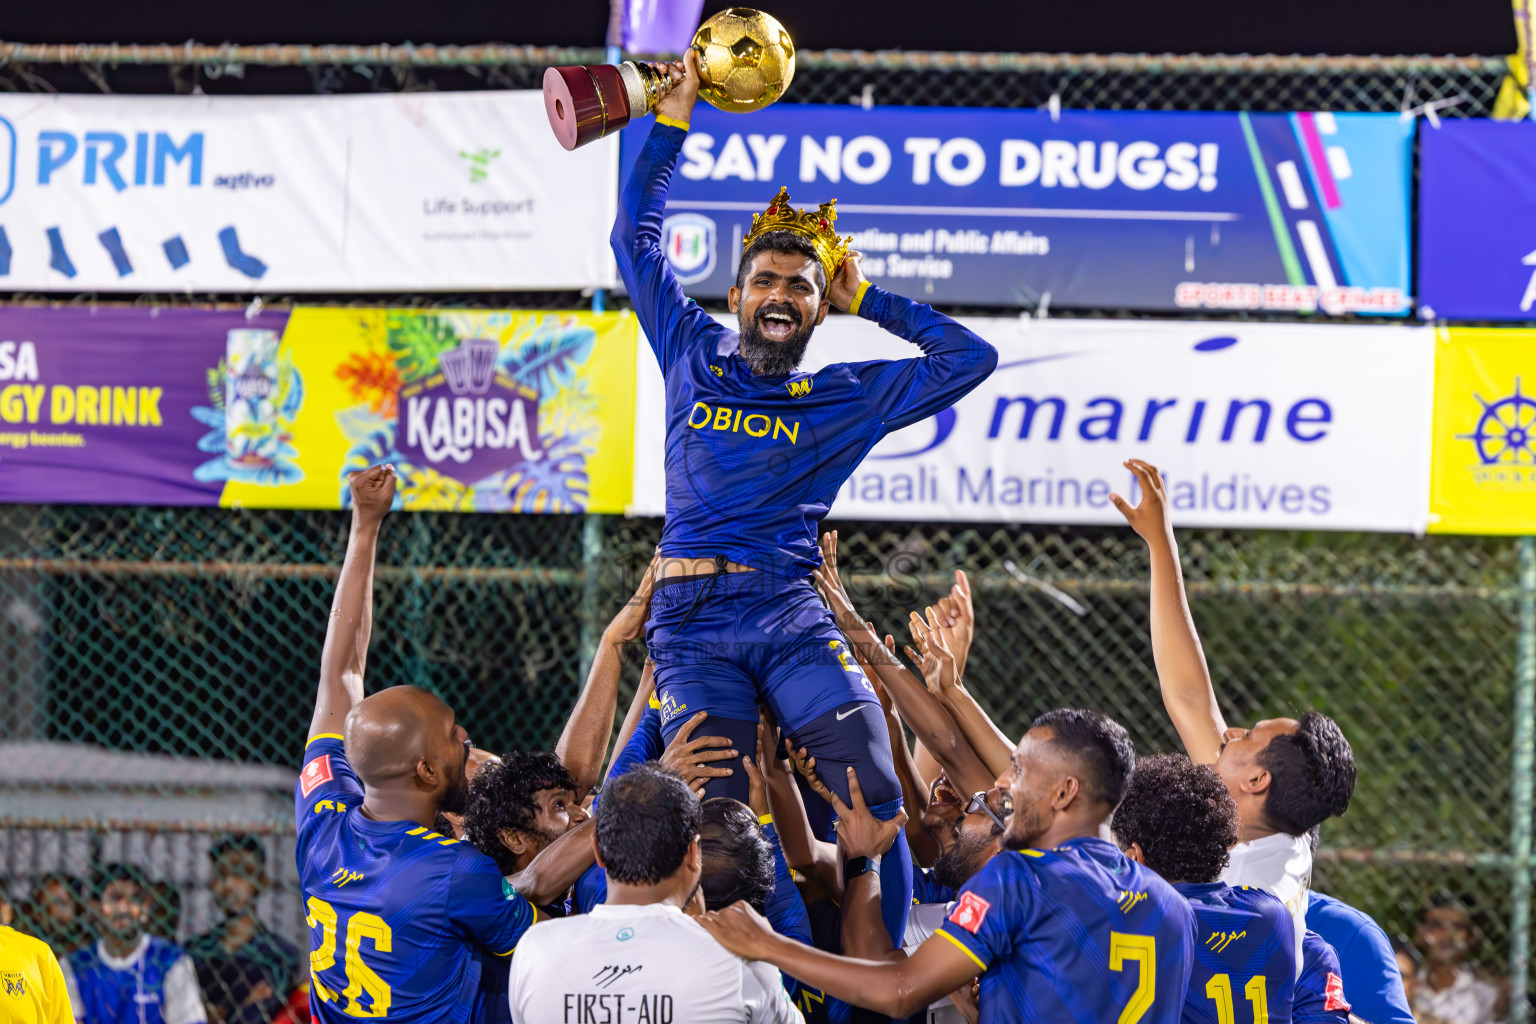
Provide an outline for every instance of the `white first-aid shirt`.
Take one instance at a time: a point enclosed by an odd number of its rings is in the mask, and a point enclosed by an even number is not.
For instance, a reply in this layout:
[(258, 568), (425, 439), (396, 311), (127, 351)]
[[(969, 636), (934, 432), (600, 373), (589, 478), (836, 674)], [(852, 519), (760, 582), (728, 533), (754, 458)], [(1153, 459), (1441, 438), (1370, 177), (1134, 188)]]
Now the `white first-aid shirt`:
[(588, 914), (541, 922), (524, 934), (513, 957), (509, 997), (512, 1019), (518, 1024), (801, 1024), (803, 1019), (783, 988), (780, 972), (766, 963), (743, 960), (721, 947), (697, 922), (672, 905), (598, 905)]
[(1231, 886), (1254, 886), (1268, 891), (1283, 901), (1293, 917), (1296, 940), (1298, 977), (1303, 960), (1301, 948), (1306, 929), (1306, 912), (1308, 907), (1313, 861), (1311, 846), (1307, 836), (1292, 836), (1285, 833), (1276, 833), (1255, 840), (1237, 845), (1230, 849), (1228, 866), (1219, 881)]
[[(904, 951), (910, 956), (937, 931), (955, 904), (952, 900), (948, 903), (930, 903), (914, 905), (909, 912), (904, 937)], [(965, 1024), (965, 1017), (946, 994), (941, 997), (927, 1008), (924, 1024)]]

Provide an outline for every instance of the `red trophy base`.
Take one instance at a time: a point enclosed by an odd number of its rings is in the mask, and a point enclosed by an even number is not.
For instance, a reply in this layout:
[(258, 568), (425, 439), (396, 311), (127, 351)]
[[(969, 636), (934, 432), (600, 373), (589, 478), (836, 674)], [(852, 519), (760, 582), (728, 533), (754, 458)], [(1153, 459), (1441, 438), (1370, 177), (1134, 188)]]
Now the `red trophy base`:
[(569, 151), (618, 131), (628, 123), (632, 116), (628, 94), (618, 68), (610, 65), (547, 67), (543, 80), (543, 92), (548, 120), (559, 143)]

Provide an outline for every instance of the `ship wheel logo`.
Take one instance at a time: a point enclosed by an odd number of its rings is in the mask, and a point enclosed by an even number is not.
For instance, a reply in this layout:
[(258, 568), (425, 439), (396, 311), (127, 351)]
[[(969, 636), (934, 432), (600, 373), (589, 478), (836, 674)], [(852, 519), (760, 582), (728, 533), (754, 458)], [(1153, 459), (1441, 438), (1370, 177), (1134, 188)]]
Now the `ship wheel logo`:
[(1536, 398), (1522, 394), (1521, 381), (1517, 376), (1513, 395), (1491, 402), (1486, 401), (1479, 395), (1475, 395), (1484, 409), (1473, 433), (1457, 435), (1457, 439), (1472, 441), (1476, 446), (1480, 461), (1484, 466), (1507, 465), (1536, 466)]

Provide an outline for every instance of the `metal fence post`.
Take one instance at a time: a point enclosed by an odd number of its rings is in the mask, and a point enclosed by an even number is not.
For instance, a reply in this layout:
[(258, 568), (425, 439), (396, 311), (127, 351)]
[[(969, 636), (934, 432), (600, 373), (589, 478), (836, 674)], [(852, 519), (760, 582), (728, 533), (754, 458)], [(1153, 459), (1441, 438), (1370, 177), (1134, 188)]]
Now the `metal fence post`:
[(603, 548), (603, 531), (602, 516), (588, 512), (584, 517), (582, 537), (582, 576), (580, 640), (582, 673), (580, 682), (584, 682), (593, 661), (602, 631), (608, 619), (600, 614), (601, 588), (600, 570)]
[(1533, 748), (1536, 744), (1536, 644), (1536, 536), (1519, 539), (1519, 617), (1516, 668), (1514, 747), (1512, 761), (1512, 873), (1510, 930), (1510, 985), (1511, 1001), (1510, 1024), (1526, 1024), (1529, 1018), (1529, 977), (1532, 874)]

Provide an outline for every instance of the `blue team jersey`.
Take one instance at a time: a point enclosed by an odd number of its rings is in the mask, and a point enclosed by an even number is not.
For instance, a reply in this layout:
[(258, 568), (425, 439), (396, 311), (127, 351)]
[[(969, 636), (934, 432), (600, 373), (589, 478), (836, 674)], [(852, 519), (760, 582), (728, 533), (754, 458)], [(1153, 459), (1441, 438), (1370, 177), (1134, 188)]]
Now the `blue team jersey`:
[(1310, 893), (1306, 924), (1334, 949), (1341, 969), (1341, 977), (1348, 979), (1349, 996), (1353, 1014), (1373, 1024), (1414, 1024), (1414, 1016), (1408, 1005), (1401, 974), (1390, 941), (1381, 927), (1368, 915), (1326, 894), (1314, 890)]
[(1188, 1024), (1287, 1024), (1291, 1019), (1297, 971), (1293, 920), (1284, 903), (1271, 893), (1253, 886), (1231, 887), (1218, 882), (1208, 884), (1176, 883), (1173, 887), (1191, 903), (1197, 921), (1193, 963), (1183, 1020)]
[(987, 376), (997, 364), (997, 350), (970, 331), (928, 307), (869, 286), (854, 312), (922, 348), (924, 357), (830, 365), (812, 374), (798, 371), (784, 376), (756, 376), (737, 353), (738, 336), (685, 297), (662, 251), (662, 227), (669, 182), (687, 131), (658, 122), (650, 133), (623, 192), (612, 243), (621, 277), (662, 370), (667, 393), (666, 516), (659, 551), (671, 556), (726, 556), (739, 563), (790, 577), (805, 577), (820, 563), (816, 532), (841, 486), (876, 442), (889, 433), (946, 409)]
[(1069, 1020), (1084, 1024), (1174, 1024), (1181, 1020), (1191, 969), (1196, 921), (1189, 902), (1152, 871), (1130, 860), (1113, 844), (1097, 838), (1078, 838), (1049, 851), (1029, 850), (999, 853), (960, 890), (958, 901), (936, 934), (959, 946), (981, 967), (980, 1012), (982, 1024), (1051, 1024)]
[(1302, 971), (1297, 981), (1293, 1017), (1295, 1024), (1348, 1024), (1350, 1004), (1345, 997), (1342, 974), (1337, 956), (1332, 947), (1315, 932), (1309, 930), (1303, 935), (1302, 950)]
[(538, 918), (535, 910), (504, 881), (493, 861), (475, 848), (411, 822), (377, 822), (362, 815), (363, 788), (345, 759), (341, 736), (319, 736), (309, 743), (296, 789), (297, 863), (311, 931), (311, 1009), (319, 1024), (342, 1024), (362, 1015), (400, 1022), (463, 1022), (469, 1019), (481, 977), (479, 954), (510, 955), (524, 931)]

